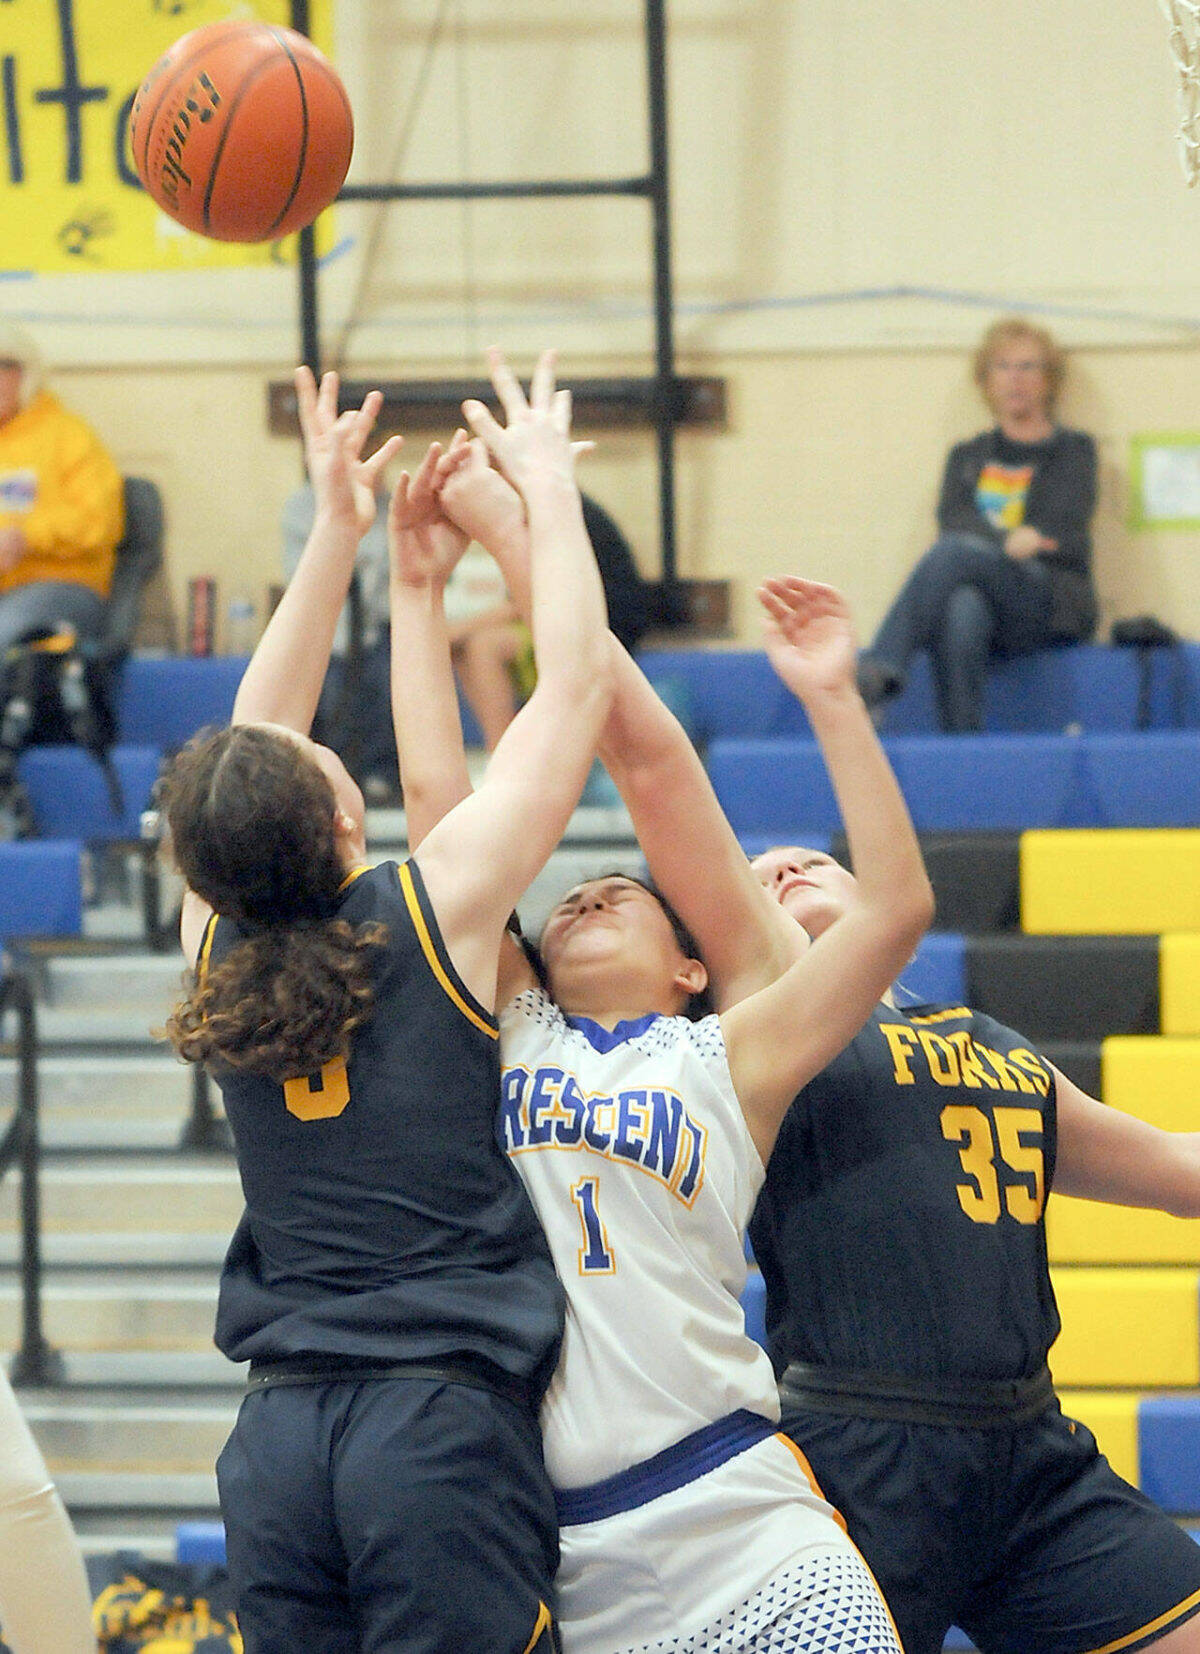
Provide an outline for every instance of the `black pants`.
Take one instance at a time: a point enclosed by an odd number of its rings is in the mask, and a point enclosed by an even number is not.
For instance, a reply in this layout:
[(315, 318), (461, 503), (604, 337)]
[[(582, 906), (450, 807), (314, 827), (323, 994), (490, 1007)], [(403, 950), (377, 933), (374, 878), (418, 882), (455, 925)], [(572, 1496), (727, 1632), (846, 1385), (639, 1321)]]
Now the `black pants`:
[(947, 534), (938, 539), (915, 567), (888, 612), (867, 654), (902, 683), (913, 653), (924, 647), (932, 656), (939, 720), (944, 731), (970, 732), (982, 729), (984, 688), (988, 658), (993, 654), (1009, 655), (1032, 652), (1053, 642), (1051, 622), (1052, 596), (1050, 576), (1037, 558), (1013, 559), (984, 538), (968, 534)]
[(491, 1392), (464, 1385), (408, 1377), (280, 1387), (249, 1394), (217, 1465), (228, 1562), (246, 1654), (522, 1654), (553, 1654), (549, 1613), (558, 1554), (556, 1516), (535, 1416)]

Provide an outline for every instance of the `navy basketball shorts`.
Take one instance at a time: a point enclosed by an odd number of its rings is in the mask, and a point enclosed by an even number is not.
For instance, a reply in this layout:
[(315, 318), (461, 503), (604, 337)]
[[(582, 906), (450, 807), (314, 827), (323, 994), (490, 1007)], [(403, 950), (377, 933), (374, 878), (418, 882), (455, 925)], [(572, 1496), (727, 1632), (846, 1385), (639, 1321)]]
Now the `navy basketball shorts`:
[(962, 1429), (837, 1415), (785, 1406), (782, 1427), (803, 1451), (826, 1498), (843, 1515), (893, 1614), (906, 1654), (939, 1654), (949, 1625), (959, 1625), (985, 1654), (1091, 1654), (1114, 1648), (1132, 1654), (1200, 1612), (1200, 1547), (1172, 1519), (1112, 1471), (1085, 1425), (1064, 1417), (1056, 1405), (1016, 1429)]
[(551, 1586), (558, 1561), (555, 1509), (535, 1416), (491, 1391), (461, 1383), (405, 1377), (275, 1386), (247, 1394), (217, 1467), (229, 1567), (246, 1654), (454, 1654), (486, 1649), (499, 1654), (555, 1654)]

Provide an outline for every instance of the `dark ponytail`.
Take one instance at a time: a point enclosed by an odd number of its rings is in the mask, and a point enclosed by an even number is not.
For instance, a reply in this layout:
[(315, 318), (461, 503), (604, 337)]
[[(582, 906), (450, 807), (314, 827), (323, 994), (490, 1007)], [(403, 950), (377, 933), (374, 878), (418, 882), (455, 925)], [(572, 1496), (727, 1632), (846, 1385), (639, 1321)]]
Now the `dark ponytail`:
[(334, 916), (344, 873), (335, 838), (336, 801), (326, 776), (291, 736), (259, 725), (241, 725), (196, 738), (175, 758), (165, 782), (166, 819), (177, 865), (191, 890), (247, 934), (215, 968), (199, 967), (193, 987), (168, 1020), (166, 1034), (184, 1060), (222, 1065), (280, 1080), (317, 1072), (327, 1062), (346, 1055), (352, 1033), (370, 1014), (373, 1000), (371, 955), (387, 935), (379, 924), (354, 927)]

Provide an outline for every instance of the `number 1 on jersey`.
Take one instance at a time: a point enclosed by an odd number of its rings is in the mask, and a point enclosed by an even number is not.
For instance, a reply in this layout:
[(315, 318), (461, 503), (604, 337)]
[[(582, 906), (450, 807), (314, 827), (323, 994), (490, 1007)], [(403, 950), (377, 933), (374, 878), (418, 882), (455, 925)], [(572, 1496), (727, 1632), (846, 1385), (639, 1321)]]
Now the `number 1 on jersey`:
[(580, 1180), (570, 1191), (572, 1199), (578, 1210), (583, 1228), (584, 1244), (578, 1252), (580, 1275), (610, 1274), (615, 1272), (615, 1260), (609, 1248), (607, 1236), (597, 1208), (598, 1178), (590, 1177)]

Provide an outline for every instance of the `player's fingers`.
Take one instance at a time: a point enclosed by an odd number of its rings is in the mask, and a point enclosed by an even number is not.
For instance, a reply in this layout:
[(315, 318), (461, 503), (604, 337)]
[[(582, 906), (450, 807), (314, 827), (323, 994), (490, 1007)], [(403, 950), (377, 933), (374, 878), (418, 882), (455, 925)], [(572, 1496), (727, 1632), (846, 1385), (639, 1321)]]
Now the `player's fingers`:
[(497, 444), (503, 437), (503, 429), (494, 418), (483, 403), (472, 399), (463, 403), (463, 413), (469, 427), (488, 449), (494, 451)]
[(404, 437), (398, 434), (390, 437), (363, 463), (363, 472), (365, 479), (373, 486), (383, 470), (403, 445)]
[(555, 382), (557, 362), (557, 351), (547, 350), (540, 355), (534, 370), (531, 383), (530, 406), (536, 409), (543, 410), (551, 408), (555, 397)]
[(516, 376), (498, 347), (491, 347), (487, 353), (491, 381), (509, 422), (519, 413), (529, 406)]
[(431, 443), (416, 474), (413, 484), (413, 493), (424, 496), (432, 494), (439, 461), (443, 451), (440, 443), (435, 441)]
[(554, 391), (551, 406), (551, 419), (556, 429), (564, 436), (568, 436), (570, 432), (572, 413), (572, 394), (568, 387)]
[(319, 413), (331, 423), (337, 416), (338, 396), (340, 383), (338, 374), (331, 370), (322, 375), (318, 389), (317, 404)]

